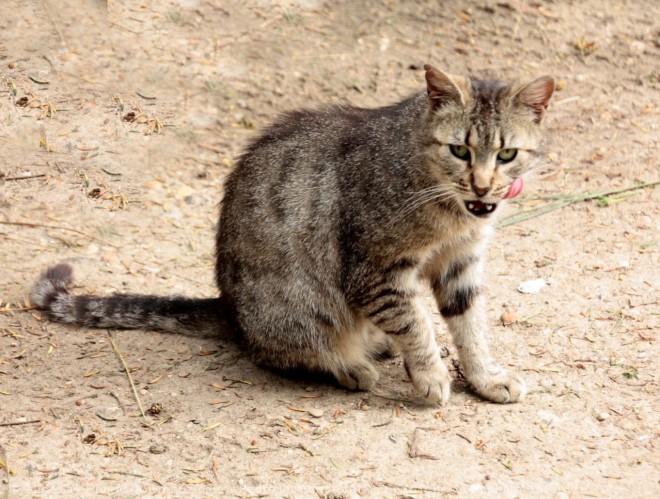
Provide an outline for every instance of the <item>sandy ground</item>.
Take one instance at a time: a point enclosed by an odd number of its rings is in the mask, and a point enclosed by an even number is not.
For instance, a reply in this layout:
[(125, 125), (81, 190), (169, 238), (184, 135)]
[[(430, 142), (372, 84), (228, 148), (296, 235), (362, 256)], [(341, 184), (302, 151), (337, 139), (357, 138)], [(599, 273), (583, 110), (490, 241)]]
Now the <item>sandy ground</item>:
[[(658, 368), (659, 194), (659, 176), (660, 58), (660, 3), (625, 1), (365, 1), (169, 0), (160, 2), (47, 0), (2, 0), (0, 10), (0, 244), (0, 497), (446, 497), (660, 497)], [(499, 229), (489, 250), (488, 276), (493, 350), (501, 362), (524, 373), (531, 391), (523, 404), (501, 406), (481, 401), (458, 378), (448, 407), (425, 407), (415, 397), (398, 358), (380, 363), (381, 383), (373, 393), (352, 393), (324, 381), (286, 378), (254, 367), (236, 347), (208, 337), (73, 329), (46, 322), (33, 310), (22, 310), (30, 283), (43, 267), (63, 259), (75, 263), (79, 289), (99, 293), (122, 291), (213, 296), (213, 236), (223, 179), (245, 142), (278, 113), (291, 108), (345, 102), (363, 106), (386, 105), (424, 87), (421, 66), (427, 62), (456, 73), (526, 79), (549, 72), (557, 78), (559, 90), (547, 117), (553, 174), (529, 186), (504, 215), (513, 223)], [(437, 336), (451, 367), (457, 353), (438, 317)], [(540, 278), (550, 284), (535, 294), (520, 294), (519, 283)], [(138, 399), (132, 391), (122, 359), (130, 370)], [(520, 222), (520, 212), (538, 216)]]

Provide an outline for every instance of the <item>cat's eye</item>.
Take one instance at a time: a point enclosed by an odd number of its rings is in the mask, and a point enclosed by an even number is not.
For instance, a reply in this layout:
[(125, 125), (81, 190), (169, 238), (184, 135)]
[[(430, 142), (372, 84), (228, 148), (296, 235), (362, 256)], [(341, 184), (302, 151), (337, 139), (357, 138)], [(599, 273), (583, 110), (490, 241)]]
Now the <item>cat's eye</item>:
[(500, 150), (497, 156), (498, 161), (503, 162), (501, 163), (506, 163), (511, 161), (516, 157), (518, 150), (514, 148), (507, 148), (509, 149), (504, 149)]
[(470, 161), (470, 152), (468, 148), (464, 145), (458, 145), (452, 144), (450, 146), (450, 150), (453, 155), (458, 158), (465, 161)]

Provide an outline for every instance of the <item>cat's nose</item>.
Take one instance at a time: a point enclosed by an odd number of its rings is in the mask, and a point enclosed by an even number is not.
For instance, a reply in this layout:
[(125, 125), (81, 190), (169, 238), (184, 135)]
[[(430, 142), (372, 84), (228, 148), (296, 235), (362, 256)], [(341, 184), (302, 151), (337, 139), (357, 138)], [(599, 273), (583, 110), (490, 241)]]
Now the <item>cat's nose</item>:
[(482, 197), (486, 195), (490, 190), (490, 187), (478, 187), (477, 185), (473, 184), (471, 185), (472, 189), (475, 194), (477, 194), (477, 196)]

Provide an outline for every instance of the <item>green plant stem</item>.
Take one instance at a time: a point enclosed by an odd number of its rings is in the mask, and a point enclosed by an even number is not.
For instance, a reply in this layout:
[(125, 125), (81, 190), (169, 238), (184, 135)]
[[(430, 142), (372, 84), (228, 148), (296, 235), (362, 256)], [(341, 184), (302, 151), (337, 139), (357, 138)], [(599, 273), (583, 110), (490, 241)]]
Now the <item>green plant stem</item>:
[(596, 193), (583, 193), (552, 197), (547, 199), (554, 199), (559, 201), (557, 202), (537, 209), (527, 210), (522, 210), (517, 213), (505, 218), (503, 221), (498, 224), (498, 227), (504, 227), (546, 214), (550, 212), (579, 202), (608, 197), (626, 192), (648, 188), (660, 184), (660, 181), (653, 181), (619, 189)]

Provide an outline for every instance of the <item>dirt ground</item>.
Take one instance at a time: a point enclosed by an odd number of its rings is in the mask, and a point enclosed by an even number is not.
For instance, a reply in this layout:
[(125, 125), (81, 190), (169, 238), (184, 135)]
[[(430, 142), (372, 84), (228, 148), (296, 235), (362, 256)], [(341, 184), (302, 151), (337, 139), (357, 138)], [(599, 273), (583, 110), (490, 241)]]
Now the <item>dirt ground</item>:
[[(445, 497), (660, 497), (658, 313), (659, 277), (660, 3), (641, 1), (355, 1), (181, 0), (147, 1), (3, 0), (0, 9), (0, 288), (0, 497)], [(343, 102), (363, 106), (386, 105), (423, 88), (422, 65), (428, 62), (455, 73), (526, 79), (546, 73), (556, 76), (559, 88), (547, 118), (553, 173), (533, 184), (508, 209), (489, 249), (488, 288), (492, 349), (502, 363), (523, 372), (531, 392), (522, 404), (502, 406), (481, 401), (457, 378), (448, 407), (424, 407), (414, 396), (399, 358), (379, 363), (381, 382), (372, 393), (352, 393), (325, 381), (285, 377), (254, 367), (235, 346), (207, 337), (138, 332), (73, 329), (48, 322), (33, 310), (22, 310), (29, 285), (45, 266), (64, 259), (76, 265), (78, 292), (108, 293), (122, 291), (213, 296), (213, 232), (224, 178), (247, 140), (283, 110)], [(451, 367), (457, 355), (438, 317), (437, 337)], [(533, 295), (518, 292), (519, 283), (540, 278), (550, 284)]]

